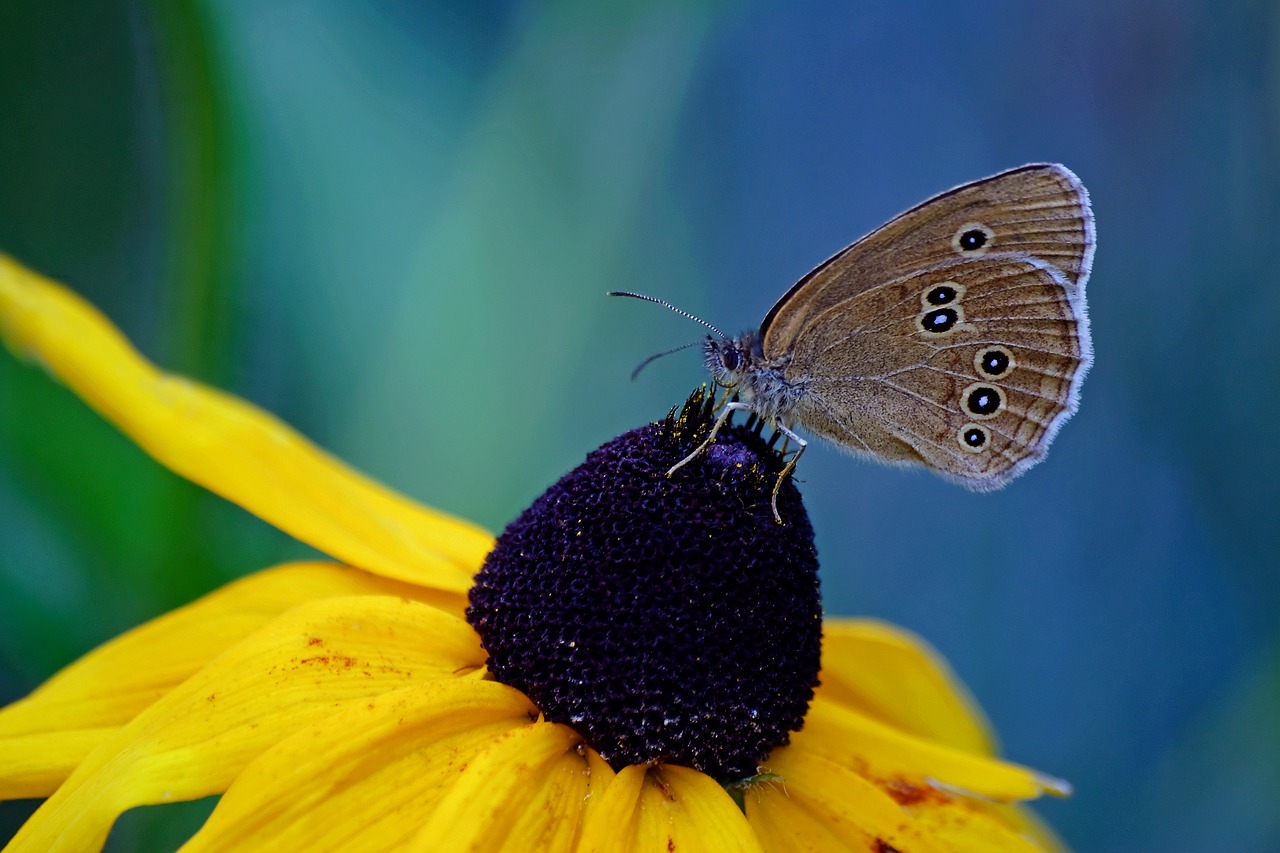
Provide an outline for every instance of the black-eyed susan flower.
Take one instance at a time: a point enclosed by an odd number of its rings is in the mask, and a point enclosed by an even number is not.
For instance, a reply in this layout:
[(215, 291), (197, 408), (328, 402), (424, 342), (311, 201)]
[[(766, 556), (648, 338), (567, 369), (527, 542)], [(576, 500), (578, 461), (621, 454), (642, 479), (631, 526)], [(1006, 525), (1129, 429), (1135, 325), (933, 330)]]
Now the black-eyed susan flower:
[(778, 502), (787, 524), (776, 525), (768, 501), (779, 458), (755, 432), (734, 428), (676, 479), (663, 474), (708, 428), (704, 401), (606, 444), (535, 502), (497, 541), (470, 524), (415, 505), (328, 457), (275, 419), (237, 399), (153, 368), (96, 310), (62, 287), (0, 257), (0, 333), (13, 352), (42, 364), (166, 466), (239, 504), (336, 560), (279, 565), (243, 579), (103, 645), (0, 712), (0, 798), (47, 797), (6, 850), (96, 850), (121, 812), (136, 806), (222, 794), (212, 816), (184, 849), (353, 850), (1044, 850), (1057, 844), (1017, 801), (1065, 791), (1064, 783), (995, 758), (985, 724), (949, 671), (921, 641), (885, 623), (821, 618), (812, 535), (796, 490), (788, 482)]

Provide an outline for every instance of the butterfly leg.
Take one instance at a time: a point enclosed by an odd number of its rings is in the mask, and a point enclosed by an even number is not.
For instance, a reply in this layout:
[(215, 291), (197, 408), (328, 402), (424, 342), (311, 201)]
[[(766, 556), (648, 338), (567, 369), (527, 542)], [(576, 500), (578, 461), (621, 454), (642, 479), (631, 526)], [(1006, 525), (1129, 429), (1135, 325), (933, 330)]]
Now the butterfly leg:
[(707, 438), (691, 453), (668, 470), (666, 476), (671, 477), (676, 471), (690, 462), (712, 444), (719, 430), (735, 411), (750, 408), (747, 404), (740, 402), (729, 402), (724, 405)]
[(794, 440), (798, 447), (796, 453), (787, 463), (779, 475), (772, 492), (772, 506), (773, 514), (777, 523), (781, 524), (782, 520), (777, 507), (777, 498), (782, 484), (788, 475), (793, 472), (800, 457), (803, 453), (807, 446), (807, 442), (784, 425), (779, 422), (775, 426), (789, 441)]

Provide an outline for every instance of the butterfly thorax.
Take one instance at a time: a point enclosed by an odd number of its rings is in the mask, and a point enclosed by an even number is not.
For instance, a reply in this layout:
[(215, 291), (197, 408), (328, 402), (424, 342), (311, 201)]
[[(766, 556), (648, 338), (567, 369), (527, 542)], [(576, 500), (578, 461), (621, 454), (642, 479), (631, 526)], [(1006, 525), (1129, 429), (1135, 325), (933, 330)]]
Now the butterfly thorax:
[(751, 410), (770, 423), (790, 422), (790, 416), (803, 396), (805, 383), (792, 381), (785, 376), (785, 370), (791, 359), (789, 355), (773, 359), (766, 358), (761, 347), (760, 338), (756, 332), (748, 331), (731, 340), (719, 340), (708, 337), (704, 346), (704, 358), (714, 380), (718, 385), (736, 391), (741, 401), (749, 405)]

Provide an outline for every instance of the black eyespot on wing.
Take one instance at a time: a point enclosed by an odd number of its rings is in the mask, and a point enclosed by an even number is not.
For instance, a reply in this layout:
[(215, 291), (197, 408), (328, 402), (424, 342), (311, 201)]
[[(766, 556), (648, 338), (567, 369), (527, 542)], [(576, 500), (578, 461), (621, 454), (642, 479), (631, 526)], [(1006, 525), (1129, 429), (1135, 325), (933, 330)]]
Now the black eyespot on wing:
[(958, 313), (953, 308), (940, 308), (925, 313), (920, 317), (919, 324), (925, 332), (936, 334), (947, 332), (955, 326), (959, 319)]
[(939, 284), (928, 291), (925, 296), (925, 300), (929, 305), (938, 306), (946, 305), (954, 301), (958, 297), (958, 292), (956, 288), (949, 284)]
[(994, 232), (981, 222), (970, 222), (961, 226), (952, 237), (952, 247), (962, 255), (979, 255), (984, 253), (991, 243), (994, 237)]
[(984, 351), (980, 354), (978, 362), (979, 368), (985, 375), (996, 377), (1003, 375), (1009, 370), (1011, 363), (1010, 354), (1002, 349), (993, 348)]
[(964, 449), (974, 452), (980, 451), (988, 444), (989, 438), (986, 430), (982, 427), (975, 424), (969, 424), (962, 428), (959, 434), (960, 443)]
[(980, 385), (969, 390), (965, 397), (965, 408), (973, 415), (981, 417), (994, 415), (1000, 408), (1003, 401), (999, 390), (990, 386)]

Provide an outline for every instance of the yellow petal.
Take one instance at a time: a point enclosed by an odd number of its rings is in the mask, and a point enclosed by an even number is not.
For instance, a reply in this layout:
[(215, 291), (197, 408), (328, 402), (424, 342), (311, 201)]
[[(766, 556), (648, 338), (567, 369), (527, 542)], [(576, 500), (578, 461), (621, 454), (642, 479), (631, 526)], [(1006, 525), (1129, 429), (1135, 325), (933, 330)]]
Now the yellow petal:
[(986, 803), (958, 796), (947, 798), (931, 798), (910, 808), (919, 825), (950, 850), (983, 853), (1037, 853), (1058, 848), (1037, 845), (1034, 831), (1025, 834), (1020, 830), (1019, 822), (1006, 819), (1005, 814)]
[(721, 785), (698, 771), (673, 765), (653, 766), (631, 765), (620, 771), (601, 797), (589, 802), (579, 850), (595, 853), (655, 853), (711, 851), (715, 853), (737, 851), (760, 851), (761, 847), (743, 814)]
[(746, 815), (763, 848), (774, 853), (809, 851), (870, 851), (891, 849), (927, 853), (949, 849), (935, 843), (892, 798), (853, 772), (839, 766), (812, 752), (795, 747), (776, 749), (764, 769), (782, 779), (756, 783), (744, 792)]
[(1031, 842), (1040, 850), (1050, 853), (1069, 853), (1069, 849), (1049, 824), (1030, 808), (1021, 804), (984, 803), (986, 810), (994, 814), (1018, 836)]
[(941, 657), (921, 639), (901, 629), (875, 620), (828, 619), (824, 623), (824, 628), (820, 695), (829, 701), (836, 702), (909, 733), (975, 753), (992, 754), (993, 745), (985, 718), (972, 698)]
[(267, 413), (239, 399), (189, 380), (158, 371), (94, 308), (70, 291), (0, 255), (0, 335), (19, 356), (35, 359), (165, 466), (248, 510), (282, 530), (344, 562), (392, 578), (464, 593), (493, 541), (487, 533), (463, 521), (420, 506), (347, 467)]
[(26, 698), (0, 710), (0, 799), (48, 796), (93, 746), (221, 653), (289, 609), (303, 602), (337, 596), (379, 594), (423, 600), (461, 616), (466, 601), (462, 596), (395, 581), (346, 567), (323, 563), (295, 563), (260, 572), (230, 584), (197, 601), (126, 632), (65, 668)]
[(114, 732), (115, 727), (26, 735), (0, 739), (0, 801), (14, 799), (46, 797), (60, 785), (89, 752)]
[(1070, 790), (1064, 782), (1018, 765), (979, 755), (913, 736), (819, 697), (811, 705), (803, 729), (792, 736), (792, 743), (804, 749), (817, 752), (883, 786), (911, 788), (936, 782), (957, 790), (1004, 802), (1039, 797), (1042, 793), (1065, 794)]
[(467, 623), (426, 605), (397, 598), (372, 596), (328, 599), (299, 606), (235, 646), (151, 706), (89, 754), (65, 782), (34, 814), (15, 837), (12, 850), (75, 851), (100, 848), (113, 821), (124, 810), (140, 805), (195, 798), (223, 791), (250, 760), (287, 736), (346, 706), (412, 683), (454, 678), (480, 670), (486, 657)]
[(564, 725), (539, 722), (503, 733), (458, 774), (408, 849), (431, 853), (452, 853), (456, 851), (571, 851), (579, 832), (586, 801), (608, 786), (614, 774), (597, 754), (583, 745), (583, 737)]
[[(183, 850), (187, 853), (220, 850), (381, 851), (399, 848), (415, 836), (437, 805), (475, 766), (475, 755), (492, 746), (495, 736), (528, 725), (536, 710), (520, 692), (495, 682), (476, 679), (455, 679), (408, 687), (353, 704), (282, 741), (249, 764), (224, 795), (207, 823)], [(462, 804), (483, 811), (500, 805), (497, 793), (480, 787), (477, 804)], [(515, 800), (536, 795), (537, 791), (520, 791)], [(490, 820), (486, 811), (478, 822)]]

